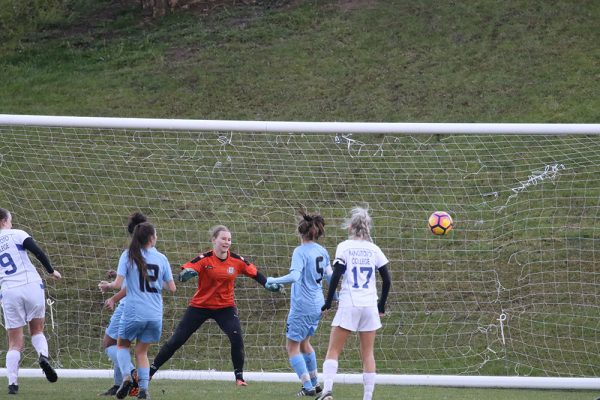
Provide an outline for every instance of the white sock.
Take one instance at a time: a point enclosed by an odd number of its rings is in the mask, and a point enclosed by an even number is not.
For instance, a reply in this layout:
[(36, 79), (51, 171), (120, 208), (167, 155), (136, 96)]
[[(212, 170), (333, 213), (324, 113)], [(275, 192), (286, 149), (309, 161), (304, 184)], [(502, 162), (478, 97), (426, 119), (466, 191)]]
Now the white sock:
[(20, 351), (14, 350), (9, 350), (6, 354), (6, 362), (7, 376), (9, 385), (13, 384), (18, 385), (18, 372), (21, 355)]
[(333, 386), (333, 382), (338, 368), (338, 361), (331, 359), (326, 359), (323, 364), (323, 368), (322, 372), (324, 385), (323, 390), (324, 392), (328, 392), (332, 391)]
[(31, 336), (31, 341), (33, 346), (38, 354), (38, 356), (43, 355), (47, 357), (48, 357), (48, 344), (46, 338), (43, 333), (41, 333)]
[(372, 400), (375, 384), (375, 380), (376, 374), (375, 372), (371, 373), (365, 373), (367, 372), (363, 373), (363, 379), (364, 391), (363, 400)]

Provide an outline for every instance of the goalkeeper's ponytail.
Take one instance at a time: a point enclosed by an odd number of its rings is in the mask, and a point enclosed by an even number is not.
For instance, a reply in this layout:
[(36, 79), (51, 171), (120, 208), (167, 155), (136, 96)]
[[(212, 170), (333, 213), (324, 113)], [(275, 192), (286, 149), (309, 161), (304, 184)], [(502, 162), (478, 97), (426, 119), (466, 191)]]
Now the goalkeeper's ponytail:
[(147, 222), (143, 222), (135, 226), (129, 248), (128, 255), (130, 266), (137, 265), (138, 269), (142, 274), (145, 280), (147, 276), (147, 266), (142, 254), (142, 249), (148, 245), (155, 234), (155, 229), (153, 225)]

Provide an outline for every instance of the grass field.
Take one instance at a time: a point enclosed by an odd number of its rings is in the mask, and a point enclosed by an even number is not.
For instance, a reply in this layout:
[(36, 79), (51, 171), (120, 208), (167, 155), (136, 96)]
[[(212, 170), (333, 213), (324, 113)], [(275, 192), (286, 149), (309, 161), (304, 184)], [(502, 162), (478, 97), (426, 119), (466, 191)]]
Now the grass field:
[[(323, 243), (332, 252), (345, 233), (337, 229), (347, 209), (359, 202), (369, 203), (375, 217), (375, 239), (392, 261), (394, 287), (377, 350), (378, 366), (385, 373), (438, 373), (552, 376), (600, 376), (600, 294), (598, 213), (600, 194), (598, 137), (500, 137), (355, 135), (351, 138), (365, 145), (357, 149), (335, 135), (241, 135), (228, 132), (152, 132), (37, 128), (18, 130), (0, 128), (0, 206), (13, 210), (15, 225), (33, 233), (66, 277), (61, 283), (49, 283), (57, 323), (48, 329), (54, 360), (62, 367), (85, 368), (109, 367), (99, 343), (109, 316), (95, 285), (114, 264), (125, 243), (123, 223), (131, 209), (142, 209), (160, 228), (161, 248), (177, 266), (208, 245), (205, 233), (211, 224), (226, 223), (234, 232), (234, 248), (271, 274), (284, 274), (297, 239), (294, 234), (295, 210), (300, 204), (322, 212), (330, 222)], [(429, 1), (324, 1), (280, 2), (281, 7), (230, 7), (207, 16), (181, 11), (160, 20), (147, 20), (131, 2), (89, 1), (71, 18), (54, 20), (14, 41), (0, 43), (0, 113), (94, 116), (256, 120), (416, 122), (599, 122), (600, 84), (597, 71), (600, 1), (478, 1), (466, 3)], [(248, 370), (289, 371), (283, 344), (288, 298), (264, 293), (251, 280), (241, 279), (237, 293), (244, 324)], [(227, 342), (212, 323), (191, 338), (185, 357), (177, 357), (169, 367), (229, 370)], [(443, 397), (447, 391), (461, 398), (488, 396), (581, 396), (581, 392), (471, 391), (417, 388), (413, 398)], [(452, 211), (458, 226), (450, 237), (434, 239), (425, 227), (426, 217), (436, 208)], [(171, 331), (193, 291), (193, 285), (181, 285), (177, 296), (166, 300), (165, 336)], [(556, 178), (525, 185), (529, 177), (552, 164), (563, 165)], [(331, 316), (327, 316), (314, 342), (323, 360)], [(342, 362), (346, 372), (361, 368), (354, 341)], [(497, 319), (503, 312), (509, 316), (504, 345)], [(412, 388), (386, 387), (392, 395)], [(519, 184), (527, 189), (512, 197)]]
[[(570, 400), (594, 399), (600, 391), (519, 390), (505, 389), (474, 389), (377, 385), (375, 391), (375, 398), (385, 400), (403, 399), (418, 400), (428, 400), (432, 399), (451, 400)], [(243, 398), (247, 400), (259, 400), (267, 398), (282, 399), (295, 398), (295, 393), (298, 389), (298, 385), (277, 383), (251, 382), (247, 388), (238, 388), (232, 382), (210, 381), (187, 381), (157, 380), (150, 383), (150, 393), (153, 399), (170, 400), (192, 400), (212, 398), (227, 399)], [(81, 399), (99, 398), (95, 395), (111, 386), (112, 381), (108, 380), (59, 379), (54, 385), (41, 379), (27, 378), (20, 381), (20, 398), (42, 398), (46, 400)], [(335, 398), (341, 400), (362, 400), (362, 385), (334, 385)]]

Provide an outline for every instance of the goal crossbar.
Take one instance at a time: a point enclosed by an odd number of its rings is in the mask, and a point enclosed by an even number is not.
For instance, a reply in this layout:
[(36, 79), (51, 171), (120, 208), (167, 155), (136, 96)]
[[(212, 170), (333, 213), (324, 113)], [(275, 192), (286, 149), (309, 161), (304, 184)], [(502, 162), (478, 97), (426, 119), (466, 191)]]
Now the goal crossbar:
[(0, 125), (17, 125), (71, 127), (141, 129), (221, 131), (262, 132), (319, 133), (376, 133), (399, 134), (471, 134), (546, 135), (600, 134), (600, 124), (578, 124), (566, 123), (562, 124), (540, 123), (379, 123), (357, 122), (316, 122), (205, 120), (130, 118), (56, 116), (19, 115), (0, 114)]

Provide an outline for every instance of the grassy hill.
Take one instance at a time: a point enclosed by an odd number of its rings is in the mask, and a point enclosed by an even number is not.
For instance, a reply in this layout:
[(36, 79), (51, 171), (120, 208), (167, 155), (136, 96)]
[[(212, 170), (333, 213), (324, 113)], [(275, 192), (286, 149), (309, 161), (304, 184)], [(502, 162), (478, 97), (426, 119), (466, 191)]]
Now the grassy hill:
[(56, 22), (26, 36), (18, 45), (2, 47), (0, 61), (0, 109), (1, 113), (217, 119), (474, 122), (597, 122), (599, 80), (597, 70), (599, 33), (596, 24), (600, 11), (598, 1), (538, 1), (475, 1), (471, 2), (340, 0), (280, 2), (281, 7), (253, 6), (228, 7), (208, 15), (182, 11), (157, 20), (146, 19), (139, 9), (112, 1), (95, 2), (70, 20)]

